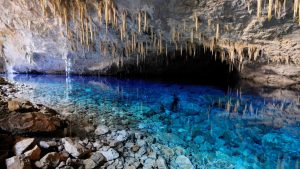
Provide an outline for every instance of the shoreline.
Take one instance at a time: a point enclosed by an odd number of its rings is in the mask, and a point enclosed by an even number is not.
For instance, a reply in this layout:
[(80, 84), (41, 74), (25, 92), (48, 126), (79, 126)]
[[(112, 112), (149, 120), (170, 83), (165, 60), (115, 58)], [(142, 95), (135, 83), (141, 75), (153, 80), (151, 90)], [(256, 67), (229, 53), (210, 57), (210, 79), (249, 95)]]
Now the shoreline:
[[(155, 168), (166, 169), (171, 167), (167, 164), (170, 164), (171, 158), (166, 158), (167, 154), (163, 154), (157, 149), (153, 149), (156, 140), (145, 133), (127, 128), (121, 129), (115, 129), (100, 124), (96, 126), (92, 124), (84, 127), (86, 134), (82, 133), (78, 136), (72, 136), (72, 130), (76, 130), (81, 126), (71, 123), (72, 115), (65, 117), (54, 110), (40, 104), (36, 104), (14, 97), (18, 90), (15, 86), (0, 78), (1, 82), (2, 80), (0, 91), (7, 94), (1, 95), (2, 111), (6, 111), (6, 115), (0, 119), (1, 137), (9, 139), (3, 144), (7, 144), (6, 148), (7, 150), (0, 155), (1, 163), (2, 167), (13, 168), (84, 168), (124, 168), (128, 169), (141, 168)], [(177, 152), (177, 157), (173, 163), (174, 167), (183, 168), (195, 168), (190, 160), (181, 152)], [(23, 125), (18, 123), (17, 119), (25, 119)], [(175, 153), (169, 148), (166, 148), (171, 154)], [(9, 125), (12, 121), (17, 124)], [(41, 127), (46, 124), (48, 127)], [(22, 127), (14, 128), (19, 125)], [(11, 126), (6, 128), (2, 126)]]

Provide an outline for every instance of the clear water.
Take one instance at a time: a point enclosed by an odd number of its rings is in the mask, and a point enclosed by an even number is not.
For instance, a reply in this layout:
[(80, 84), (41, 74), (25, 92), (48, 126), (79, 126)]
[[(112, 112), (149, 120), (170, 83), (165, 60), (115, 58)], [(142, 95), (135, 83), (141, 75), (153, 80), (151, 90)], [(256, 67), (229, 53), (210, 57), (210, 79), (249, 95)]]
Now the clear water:
[(98, 121), (112, 125), (130, 126), (149, 133), (156, 138), (157, 142), (174, 150), (179, 150), (189, 157), (196, 168), (299, 168), (300, 152), (300, 103), (286, 98), (279, 100), (268, 98), (263, 98), (250, 93), (232, 92), (231, 93), (212, 87), (155, 82), (139, 80), (132, 80), (104, 77), (82, 77), (72, 76), (67, 78), (63, 76), (27, 75), (19, 75), (9, 78), (13, 81), (23, 83), (31, 87), (32, 91), (21, 95), (37, 103), (42, 103), (63, 111), (83, 112), (87, 114), (97, 114)]

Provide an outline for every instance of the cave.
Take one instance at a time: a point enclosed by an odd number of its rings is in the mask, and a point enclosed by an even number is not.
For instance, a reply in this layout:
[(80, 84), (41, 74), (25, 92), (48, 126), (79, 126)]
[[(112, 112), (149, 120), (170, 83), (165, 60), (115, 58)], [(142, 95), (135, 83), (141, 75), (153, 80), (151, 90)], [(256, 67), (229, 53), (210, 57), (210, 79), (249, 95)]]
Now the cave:
[(64, 169), (115, 169), (180, 169), (289, 168), (300, 168), (300, 161), (300, 50), (300, 0), (289, 1), (281, 0), (140, 0), (0, 0), (0, 168), (13, 169), (51, 168)]

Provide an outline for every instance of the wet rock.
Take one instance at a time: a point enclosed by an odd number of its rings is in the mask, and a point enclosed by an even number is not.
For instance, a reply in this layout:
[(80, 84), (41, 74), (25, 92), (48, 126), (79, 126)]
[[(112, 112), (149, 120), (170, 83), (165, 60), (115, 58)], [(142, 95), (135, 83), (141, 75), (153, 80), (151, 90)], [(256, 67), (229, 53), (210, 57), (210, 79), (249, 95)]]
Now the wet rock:
[(35, 109), (33, 104), (32, 103), (28, 101), (18, 100), (12, 100), (8, 101), (8, 110), (11, 112), (29, 112), (37, 110), (38, 109)]
[(8, 83), (4, 78), (0, 77), (0, 85), (7, 85)]
[(31, 161), (27, 158), (23, 158), (19, 156), (15, 156), (13, 157), (12, 157), (8, 159), (6, 159), (6, 165), (7, 169), (30, 169), (32, 168), (30, 162)]
[(156, 165), (158, 169), (168, 169), (165, 159), (161, 158), (163, 157), (158, 157), (158, 159), (156, 161)]
[(138, 150), (139, 152), (140, 146), (138, 145), (133, 145), (131, 148), (131, 149), (135, 154)]
[(59, 118), (43, 114), (38, 112), (33, 112), (35, 113), (13, 113), (9, 114), (9, 116), (1, 120), (0, 121), (0, 128), (6, 131), (14, 133), (24, 133), (45, 132), (53, 132), (57, 130), (60, 127), (61, 121)]
[(14, 151), (16, 155), (20, 155), (31, 146), (32, 146), (35, 140), (34, 138), (26, 138), (16, 143), (14, 147)]
[(26, 158), (27, 156), (30, 160), (35, 161), (40, 159), (40, 156), (41, 152), (40, 148), (36, 145), (33, 149), (28, 151), (24, 153)]
[(150, 158), (148, 158), (147, 160), (146, 158), (144, 165), (143, 164), (143, 169), (148, 169), (155, 168), (156, 164), (156, 161), (154, 159)]
[(20, 110), (21, 106), (21, 103), (19, 101), (13, 100), (12, 101), (8, 101), (8, 110), (11, 112)]
[(107, 126), (103, 125), (100, 125), (96, 128), (95, 133), (97, 135), (103, 135), (109, 132), (109, 128)]
[(122, 131), (117, 131), (116, 134), (115, 140), (122, 142), (126, 140), (128, 136), (128, 133), (124, 130), (120, 130)]
[(178, 169), (194, 169), (194, 167), (191, 162), (186, 156), (182, 155), (181, 155), (177, 157), (175, 161), (176, 164)]
[(105, 157), (107, 161), (109, 161), (117, 159), (119, 157), (119, 153), (115, 150), (112, 148), (105, 147), (105, 148), (100, 149), (100, 153)]
[(40, 166), (36, 166), (39, 168), (45, 167), (48, 168), (53, 167), (57, 167), (59, 165), (60, 161), (60, 157), (59, 153), (55, 152), (52, 152), (47, 154), (41, 159), (40, 160)]
[(88, 153), (90, 151), (85, 148), (85, 147), (80, 144), (78, 140), (74, 140), (70, 138), (63, 138), (62, 140), (65, 150), (74, 157), (80, 157)]

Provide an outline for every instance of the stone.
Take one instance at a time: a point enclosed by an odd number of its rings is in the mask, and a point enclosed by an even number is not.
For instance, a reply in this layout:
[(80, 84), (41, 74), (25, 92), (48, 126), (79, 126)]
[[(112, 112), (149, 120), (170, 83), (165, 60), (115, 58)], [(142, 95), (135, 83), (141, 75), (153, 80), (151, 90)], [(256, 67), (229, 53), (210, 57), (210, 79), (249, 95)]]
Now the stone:
[(177, 168), (180, 169), (194, 169), (194, 167), (191, 162), (186, 156), (182, 155), (181, 155), (177, 157), (175, 161), (176, 165), (177, 163)]
[(148, 169), (155, 168), (156, 164), (156, 161), (155, 160), (151, 158), (147, 158), (145, 161), (145, 163), (143, 165), (143, 169)]
[[(46, 132), (53, 132), (58, 130), (62, 121), (59, 118), (43, 114), (44, 113), (36, 112), (31, 112), (29, 113), (11, 113), (5, 118), (1, 120), (0, 121), (0, 128), (3, 130), (14, 133), (27, 133)], [(14, 120), (17, 119), (19, 120)]]
[(107, 126), (103, 125), (100, 125), (96, 128), (95, 133), (97, 135), (103, 135), (109, 132), (109, 128)]
[(39, 144), (41, 148), (48, 149), (48, 148), (57, 146), (57, 143), (54, 141), (46, 141), (48, 142), (44, 141), (40, 141)]
[(95, 169), (93, 168), (97, 167), (97, 163), (95, 162), (91, 159), (87, 159), (83, 161), (84, 167), (86, 169)]
[(163, 157), (158, 157), (158, 159), (156, 161), (156, 165), (158, 169), (168, 169), (165, 159), (161, 158)]
[(115, 137), (114, 135), (114, 140), (121, 142), (125, 141), (127, 139), (128, 135), (128, 133), (124, 130), (120, 130), (122, 131), (117, 131)]
[(14, 156), (8, 159), (6, 159), (6, 165), (7, 169), (29, 169), (33, 168), (31, 166), (30, 160), (27, 158), (23, 158), (19, 156)]
[(8, 109), (10, 112), (17, 111), (21, 109), (21, 103), (19, 101), (13, 100), (12, 101), (8, 101)]
[(34, 138), (26, 138), (16, 143), (14, 147), (14, 151), (16, 155), (21, 155), (25, 151), (31, 146), (32, 146), (35, 140)]
[(83, 162), (85, 169), (92, 169), (100, 165), (104, 164), (106, 160), (104, 156), (99, 152), (94, 152), (96, 153), (93, 153), (89, 159), (85, 159)]
[(28, 151), (24, 153), (25, 157), (28, 157), (30, 160), (35, 161), (40, 159), (40, 156), (41, 152), (40, 148), (36, 145), (33, 149)]
[(88, 153), (90, 151), (85, 148), (85, 147), (80, 144), (78, 140), (74, 140), (70, 138), (63, 138), (62, 140), (65, 150), (74, 157), (80, 157)]
[(115, 150), (112, 148), (107, 149), (109, 150), (101, 150), (100, 148), (100, 153), (105, 157), (107, 161), (111, 161), (117, 159), (119, 157), (119, 153)]
[(50, 152), (40, 159), (40, 161), (39, 161), (42, 167), (57, 167), (59, 165), (60, 161), (60, 154), (56, 152)]
[(133, 145), (131, 148), (131, 149), (135, 154), (138, 150), (139, 152), (140, 146), (138, 145)]

